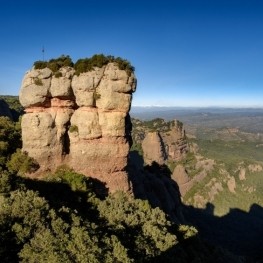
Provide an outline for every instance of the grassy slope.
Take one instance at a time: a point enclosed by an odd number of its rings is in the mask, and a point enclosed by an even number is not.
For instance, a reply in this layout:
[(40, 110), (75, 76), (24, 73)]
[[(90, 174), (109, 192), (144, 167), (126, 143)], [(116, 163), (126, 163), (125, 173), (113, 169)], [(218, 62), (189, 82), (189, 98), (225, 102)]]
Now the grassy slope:
[[(205, 179), (194, 186), (186, 195), (184, 199), (189, 203), (193, 202), (192, 196), (198, 194), (207, 199), (209, 188), (206, 186), (212, 178), (216, 178), (217, 181), (222, 183), (223, 191), (216, 195), (214, 200), (212, 202), (215, 207), (214, 213), (221, 216), (228, 213), (230, 208), (238, 208), (247, 212), (248, 212), (252, 204), (257, 204), (263, 206), (263, 171), (259, 172), (250, 172), (247, 168), (249, 164), (259, 164), (263, 167), (263, 151), (262, 147), (258, 147), (258, 142), (241, 141), (205, 140), (197, 140), (202, 156), (216, 160), (217, 164), (213, 172), (210, 173)], [(235, 193), (231, 193), (228, 189), (225, 177), (218, 171), (224, 169), (230, 176), (234, 176), (236, 183)], [(239, 172), (238, 167), (241, 166), (246, 168), (246, 180), (240, 181), (238, 176)]]

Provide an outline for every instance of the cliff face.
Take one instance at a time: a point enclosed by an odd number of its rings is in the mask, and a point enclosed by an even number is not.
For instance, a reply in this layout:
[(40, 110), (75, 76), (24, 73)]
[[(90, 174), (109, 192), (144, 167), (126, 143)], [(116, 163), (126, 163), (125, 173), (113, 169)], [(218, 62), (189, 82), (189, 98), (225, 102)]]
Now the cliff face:
[(142, 122), (142, 121), (134, 119), (133, 122), (133, 141), (137, 144), (141, 144), (145, 164), (151, 164), (152, 162), (156, 162), (159, 164), (163, 164), (167, 161), (179, 161), (183, 159), (186, 155), (189, 150), (188, 144), (186, 140), (185, 133), (182, 123), (176, 120), (170, 121), (166, 121), (162, 119), (156, 119), (149, 121)]
[(159, 133), (160, 132), (148, 132), (146, 135), (146, 136), (142, 142), (143, 155), (145, 163), (148, 164), (150, 164), (155, 161), (156, 162), (163, 165), (166, 158), (166, 154), (162, 139)]
[(20, 101), (26, 112), (22, 119), (22, 131), (23, 149), (40, 164), (41, 172), (55, 169), (62, 164), (66, 164), (76, 171), (98, 179), (106, 183), (111, 191), (119, 189), (127, 191), (129, 188), (127, 172), (125, 171), (131, 139), (130, 135), (131, 129), (129, 113), (132, 95), (136, 88), (136, 79), (133, 73), (129, 76), (125, 70), (120, 70), (115, 63), (108, 63), (107, 65), (79, 75), (74, 75), (75, 71), (70, 67), (63, 67), (55, 74), (48, 68), (31, 70), (26, 73), (22, 83), (20, 94)]

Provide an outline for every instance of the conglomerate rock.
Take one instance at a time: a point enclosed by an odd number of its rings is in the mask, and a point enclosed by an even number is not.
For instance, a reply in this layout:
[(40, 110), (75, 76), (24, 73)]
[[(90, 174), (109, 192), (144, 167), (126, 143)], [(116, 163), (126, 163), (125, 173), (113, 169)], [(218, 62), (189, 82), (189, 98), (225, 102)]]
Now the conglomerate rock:
[(163, 144), (162, 139), (160, 136), (159, 132), (150, 132), (146, 134), (146, 136), (142, 142), (142, 145), (144, 160), (146, 164), (151, 164), (152, 162), (156, 162), (160, 164), (163, 164), (166, 158), (165, 150)]
[(49, 68), (39, 69), (32, 69), (25, 74), (20, 92), (20, 101), (26, 112), (22, 119), (22, 131), (23, 149), (40, 164), (40, 172), (55, 170), (59, 165), (66, 164), (76, 171), (105, 182), (110, 191), (121, 190), (127, 191), (130, 187), (126, 170), (128, 154), (130, 145), (130, 128), (129, 112), (133, 93), (136, 88), (136, 79), (133, 73), (129, 74), (124, 70), (120, 70), (117, 64), (112, 62), (100, 68), (96, 67), (91, 71), (75, 75), (75, 70), (70, 67), (61, 67), (58, 72), (54, 73)]
[(166, 130), (163, 131), (157, 128), (153, 131), (146, 131), (143, 139), (141, 142), (143, 153), (144, 160), (146, 164), (151, 164), (152, 162), (156, 162), (159, 164), (163, 164), (167, 161), (179, 161), (183, 159), (186, 155), (189, 150), (185, 135), (185, 131), (183, 127), (182, 123), (176, 120), (169, 122), (165, 122), (163, 119), (163, 125), (169, 125)]

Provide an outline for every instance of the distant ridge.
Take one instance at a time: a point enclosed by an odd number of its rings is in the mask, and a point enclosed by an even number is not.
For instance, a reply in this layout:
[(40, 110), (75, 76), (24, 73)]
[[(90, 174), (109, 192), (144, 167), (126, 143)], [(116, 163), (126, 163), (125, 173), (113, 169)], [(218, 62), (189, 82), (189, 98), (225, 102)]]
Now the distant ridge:
[(180, 118), (185, 116), (205, 114), (223, 114), (232, 115), (232, 114), (236, 115), (240, 114), (245, 115), (263, 115), (263, 108), (245, 108), (247, 107), (241, 108), (219, 107), (174, 107), (152, 106), (132, 106), (130, 111), (130, 115), (135, 118), (149, 119), (158, 118), (163, 118), (169, 120), (176, 118)]

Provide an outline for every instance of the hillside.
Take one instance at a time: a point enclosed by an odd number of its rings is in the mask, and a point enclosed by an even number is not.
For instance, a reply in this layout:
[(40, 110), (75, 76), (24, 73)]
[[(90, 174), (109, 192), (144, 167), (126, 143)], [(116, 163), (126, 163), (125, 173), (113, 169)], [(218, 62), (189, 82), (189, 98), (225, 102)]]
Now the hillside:
[[(214, 113), (203, 115), (196, 112), (192, 115), (188, 111), (187, 119), (189, 123), (185, 125), (187, 142), (189, 146), (189, 151), (182, 160), (173, 162), (173, 166), (169, 166), (174, 180), (178, 183), (184, 205), (183, 213), (187, 221), (198, 228), (202, 237), (217, 245), (228, 249), (235, 254), (249, 256), (253, 262), (262, 257), (262, 252), (261, 238), (263, 226), (263, 186), (262, 131), (259, 123), (253, 126), (263, 115), (245, 112), (236, 114), (232, 112), (218, 115)], [(165, 127), (170, 122), (159, 119), (159, 123), (163, 122)], [(151, 121), (147, 120), (141, 123), (147, 124)], [(136, 124), (134, 134), (137, 134)], [(245, 124), (252, 125), (246, 128)], [(227, 122), (229, 126), (225, 127)]]
[(19, 101), (18, 96), (11, 96), (5, 95), (7, 96), (1, 95), (0, 96), (0, 116), (6, 116), (16, 121), (18, 120), (19, 116), (21, 116), (22, 113), (23, 115), (23, 108)]
[(0, 256), (1, 262), (96, 262), (175, 262), (173, 261), (185, 263), (192, 262), (244, 262), (241, 258), (234, 256), (226, 251), (213, 246), (200, 239), (198, 232), (194, 227), (176, 223), (170, 220), (168, 215), (163, 212), (160, 208), (151, 206), (147, 200), (135, 199), (130, 195), (120, 192), (111, 195), (101, 182), (77, 173), (65, 166), (58, 168), (55, 173), (51, 173), (43, 179), (39, 180), (24, 177), (25, 173), (34, 168), (35, 162), (20, 151), (21, 135), (20, 122), (16, 123), (6, 117), (0, 117), (0, 150), (1, 154), (0, 171)]

